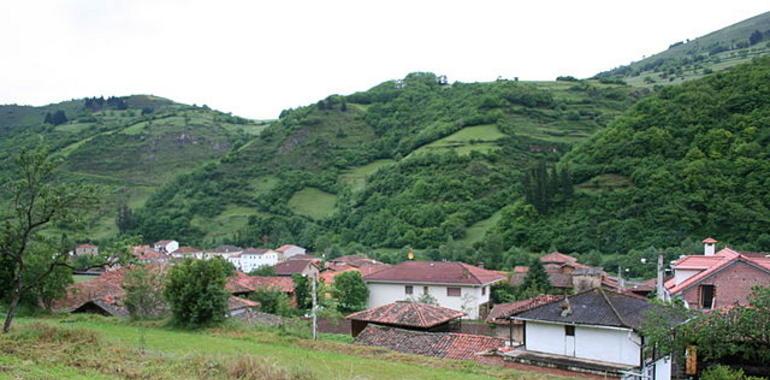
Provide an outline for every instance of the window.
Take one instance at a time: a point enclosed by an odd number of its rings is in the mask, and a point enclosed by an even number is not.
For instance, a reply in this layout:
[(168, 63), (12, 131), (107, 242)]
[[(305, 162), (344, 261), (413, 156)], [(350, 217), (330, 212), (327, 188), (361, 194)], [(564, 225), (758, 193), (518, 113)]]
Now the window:
[(713, 309), (713, 302), (715, 294), (715, 285), (700, 285), (701, 304), (701, 308), (706, 309)]
[(405, 294), (410, 295), (414, 294), (413, 293), (413, 286), (409, 285), (405, 286)]
[(481, 292), (482, 296), (486, 295), (486, 288), (487, 290), (486, 285), (484, 288), (483, 286)]
[(565, 335), (568, 336), (575, 336), (575, 326), (573, 325), (565, 325)]
[(429, 294), (429, 288), (428, 286), (424, 286), (423, 289), (423, 294)]
[(461, 288), (457, 287), (447, 287), (447, 296), (452, 297), (460, 297), (461, 295)]

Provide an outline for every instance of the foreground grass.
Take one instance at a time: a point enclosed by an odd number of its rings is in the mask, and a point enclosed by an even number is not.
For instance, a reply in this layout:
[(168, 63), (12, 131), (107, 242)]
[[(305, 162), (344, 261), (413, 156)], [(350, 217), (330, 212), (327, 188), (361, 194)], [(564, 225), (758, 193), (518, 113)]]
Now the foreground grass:
[(194, 379), (486, 379), (495, 378), (528, 379), (548, 379), (550, 376), (464, 362), (400, 354), (386, 350), (335, 342), (329, 340), (313, 341), (282, 335), (276, 330), (258, 330), (237, 325), (197, 332), (181, 331), (150, 324), (139, 325), (93, 316), (77, 316), (69, 318), (21, 318), (10, 335), (0, 336), (0, 379), (114, 379), (118, 378), (165, 379), (187, 378)]

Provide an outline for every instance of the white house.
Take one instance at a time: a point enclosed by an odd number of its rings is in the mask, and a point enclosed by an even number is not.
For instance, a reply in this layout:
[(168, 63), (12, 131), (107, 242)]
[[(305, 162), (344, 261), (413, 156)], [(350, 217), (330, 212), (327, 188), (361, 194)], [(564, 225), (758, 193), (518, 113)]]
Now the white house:
[(183, 246), (178, 248), (178, 249), (171, 253), (171, 257), (178, 259), (192, 258), (193, 259), (204, 259), (204, 251), (198, 248), (187, 246)]
[(300, 255), (306, 255), (306, 249), (302, 247), (290, 244), (286, 244), (274, 250), (280, 254), (279, 259), (282, 261), (287, 259), (293, 256)]
[(244, 272), (248, 273), (263, 266), (275, 266), (278, 262), (279, 253), (271, 249), (257, 248), (247, 248), (238, 255), (239, 261), (235, 267)]
[(418, 300), (430, 297), (434, 299), (439, 306), (459, 311), (466, 313), (466, 319), (477, 319), (484, 318), (489, 310), (490, 286), (495, 283), (505, 280), (505, 276), (499, 273), (459, 262), (441, 262), (407, 261), (365, 276), (364, 280), (367, 284), (370, 293), (368, 307), (372, 308), (404, 300)]
[(153, 249), (158, 252), (162, 253), (171, 254), (179, 248), (179, 243), (174, 240), (161, 240), (153, 244)]
[(555, 355), (574, 368), (600, 368), (625, 378), (640, 378), (642, 373), (653, 371), (660, 374), (670, 372), (671, 360), (647, 360), (643, 355), (644, 341), (639, 330), (647, 312), (654, 306), (642, 297), (597, 288), (530, 309), (510, 318), (524, 323), (524, 344), (520, 351), (526, 352), (530, 358), (538, 358), (539, 354), (543, 354), (540, 360), (544, 362), (553, 361)]
[(204, 259), (210, 259), (217, 256), (227, 260), (232, 256), (236, 256), (243, 252), (243, 249), (239, 247), (230, 245), (224, 245), (211, 249), (204, 252)]

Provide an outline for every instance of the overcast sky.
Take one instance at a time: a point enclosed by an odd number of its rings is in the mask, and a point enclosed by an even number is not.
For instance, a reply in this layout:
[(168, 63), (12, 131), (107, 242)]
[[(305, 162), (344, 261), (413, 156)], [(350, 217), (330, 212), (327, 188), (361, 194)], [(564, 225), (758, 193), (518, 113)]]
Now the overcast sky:
[(197, 103), (250, 118), (275, 118), (282, 109), (305, 105), (333, 93), (346, 94), (371, 87), (386, 80), (401, 78), (412, 71), (428, 71), (448, 75), (450, 81), (491, 81), (499, 76), (533, 80), (553, 80), (558, 74), (585, 77), (663, 50), (676, 41), (693, 38), (769, 10), (767, 0), (693, 1), (688, 0), (606, 1), (417, 1), (340, 1), (332, 0), (278, 1), (84, 0), (74, 1), (0, 0), (0, 104), (13, 103), (39, 105), (68, 99), (102, 95), (154, 94), (188, 104)]

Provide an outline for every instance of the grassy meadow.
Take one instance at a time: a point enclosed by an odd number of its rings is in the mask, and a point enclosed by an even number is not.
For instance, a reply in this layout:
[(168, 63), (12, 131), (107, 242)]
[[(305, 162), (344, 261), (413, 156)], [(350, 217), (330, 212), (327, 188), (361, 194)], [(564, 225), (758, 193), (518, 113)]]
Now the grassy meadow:
[(481, 365), (474, 363), (401, 354), (387, 350), (341, 343), (338, 337), (322, 336), (319, 342), (297, 337), (283, 330), (255, 328), (232, 322), (224, 327), (199, 331), (185, 331), (168, 328), (160, 322), (132, 323), (90, 315), (75, 315), (66, 317), (20, 318), (11, 334), (0, 336), (0, 379), (280, 379), (491, 379), (495, 378), (526, 379), (551, 379), (549, 375)]

